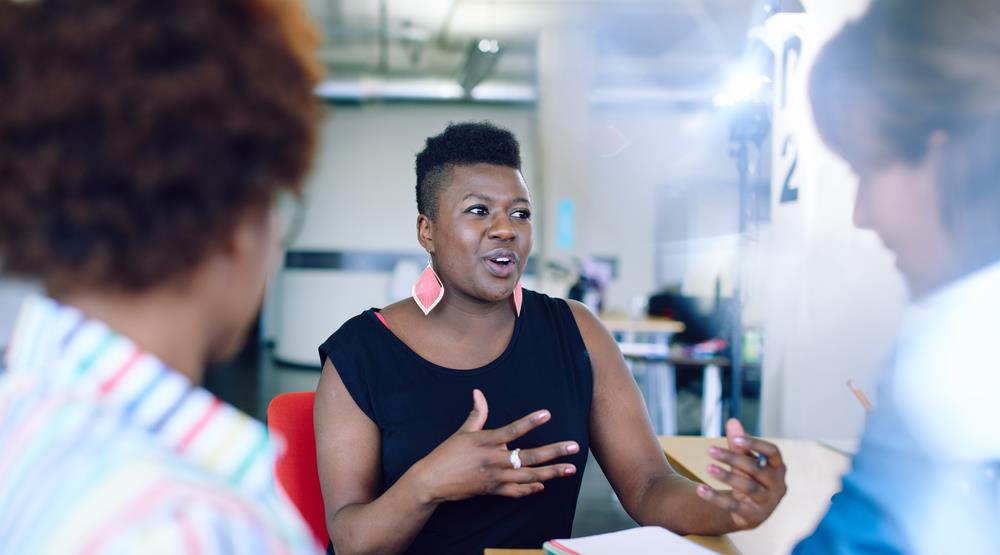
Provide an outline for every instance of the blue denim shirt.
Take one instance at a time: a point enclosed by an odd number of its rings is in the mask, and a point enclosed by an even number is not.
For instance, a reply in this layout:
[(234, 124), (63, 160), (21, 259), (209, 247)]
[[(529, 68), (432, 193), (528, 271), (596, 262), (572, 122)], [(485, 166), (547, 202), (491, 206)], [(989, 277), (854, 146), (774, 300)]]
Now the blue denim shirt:
[[(874, 411), (869, 417), (858, 454), (854, 457), (852, 469), (843, 477), (843, 490), (833, 497), (831, 507), (813, 534), (801, 542), (792, 552), (796, 555), (818, 554), (891, 553), (1000, 553), (1000, 514), (997, 503), (997, 462), (964, 462), (924, 451), (892, 405)], [(983, 423), (985, 434), (997, 423)]]
[(828, 511), (812, 535), (803, 540), (793, 551), (795, 555), (866, 553), (927, 553), (1000, 554), (1000, 417), (1000, 361), (994, 352), (1000, 336), (1000, 265), (994, 265), (948, 287), (942, 292), (907, 310), (894, 359), (880, 386), (876, 410), (869, 414), (858, 453)]

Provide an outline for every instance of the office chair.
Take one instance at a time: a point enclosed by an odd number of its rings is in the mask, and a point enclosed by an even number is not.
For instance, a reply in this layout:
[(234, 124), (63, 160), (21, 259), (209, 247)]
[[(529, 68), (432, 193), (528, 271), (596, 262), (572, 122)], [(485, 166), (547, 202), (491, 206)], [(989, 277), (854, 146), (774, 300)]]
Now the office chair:
[(314, 392), (292, 392), (280, 394), (271, 400), (267, 410), (267, 425), (270, 433), (278, 433), (286, 439), (287, 445), (285, 452), (278, 458), (275, 468), (276, 478), (306, 521), (318, 543), (325, 548), (329, 539), (325, 519), (325, 511), (318, 477), (315, 440), (313, 422), (313, 412)]

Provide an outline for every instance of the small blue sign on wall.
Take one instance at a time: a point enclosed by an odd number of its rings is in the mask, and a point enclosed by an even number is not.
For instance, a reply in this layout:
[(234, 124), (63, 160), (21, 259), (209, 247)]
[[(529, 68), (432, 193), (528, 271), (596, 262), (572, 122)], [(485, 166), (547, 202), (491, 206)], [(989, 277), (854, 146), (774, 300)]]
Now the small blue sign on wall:
[(575, 202), (571, 199), (560, 199), (557, 206), (556, 236), (557, 248), (565, 250), (570, 250), (574, 248), (575, 244)]

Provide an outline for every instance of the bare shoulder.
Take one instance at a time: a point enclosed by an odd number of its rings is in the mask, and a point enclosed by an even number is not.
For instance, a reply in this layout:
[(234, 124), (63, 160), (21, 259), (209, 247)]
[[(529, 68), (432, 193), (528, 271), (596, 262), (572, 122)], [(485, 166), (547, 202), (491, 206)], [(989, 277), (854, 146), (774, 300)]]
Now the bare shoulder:
[(416, 307), (413, 300), (409, 298), (407, 298), (395, 302), (385, 306), (381, 311), (384, 315), (387, 313), (395, 313), (406, 312)]
[(383, 318), (389, 323), (390, 327), (395, 328), (406, 327), (413, 322), (418, 315), (422, 315), (412, 299), (406, 298), (390, 304), (386, 306), (379, 311)]
[(567, 299), (566, 301), (573, 315), (581, 334), (588, 349), (597, 344), (606, 341), (604, 340), (612, 341), (610, 334), (597, 316), (584, 304), (575, 300)]
[(591, 318), (596, 319), (596, 317), (590, 309), (586, 305), (579, 301), (571, 299), (564, 299), (576, 319), (579, 322), (581, 318)]

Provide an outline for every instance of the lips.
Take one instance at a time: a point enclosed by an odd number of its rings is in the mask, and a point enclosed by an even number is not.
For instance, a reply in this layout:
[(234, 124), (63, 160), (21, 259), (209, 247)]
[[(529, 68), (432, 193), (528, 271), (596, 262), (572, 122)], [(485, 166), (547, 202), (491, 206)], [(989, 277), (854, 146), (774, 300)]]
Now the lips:
[(506, 278), (512, 275), (517, 269), (518, 256), (512, 251), (508, 249), (496, 249), (486, 254), (483, 258), (488, 271), (494, 276), (502, 278)]

